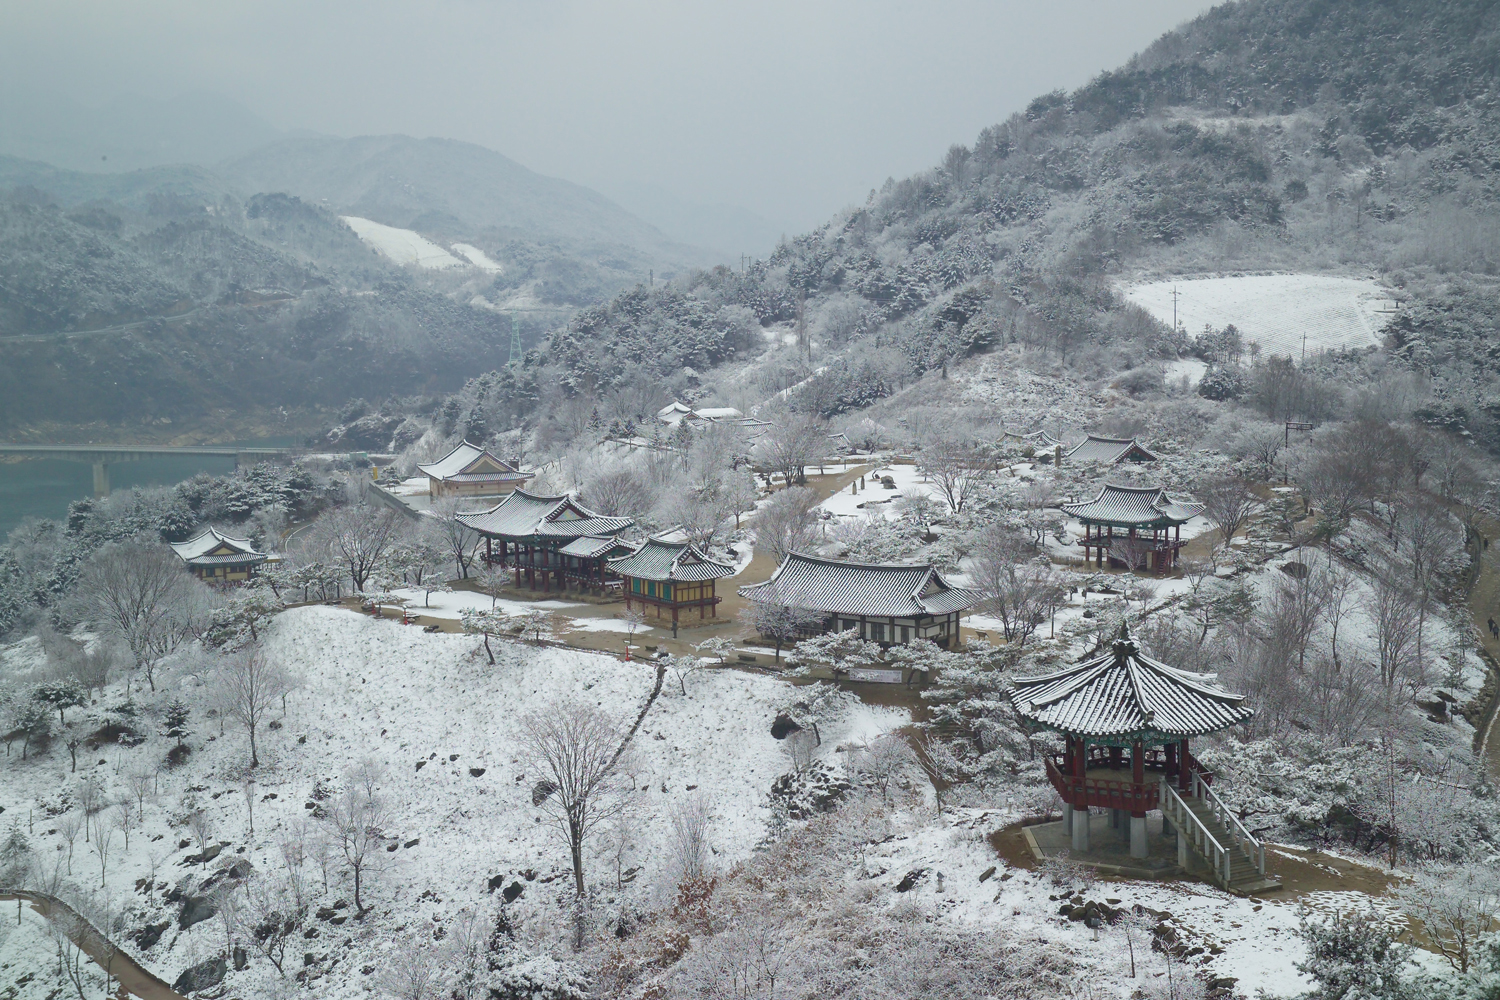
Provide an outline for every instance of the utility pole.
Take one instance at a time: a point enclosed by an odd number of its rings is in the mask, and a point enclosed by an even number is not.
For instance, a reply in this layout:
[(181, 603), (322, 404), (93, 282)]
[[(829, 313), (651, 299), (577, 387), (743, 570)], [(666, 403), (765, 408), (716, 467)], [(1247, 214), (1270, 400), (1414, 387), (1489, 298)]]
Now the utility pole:
[(1174, 284), (1171, 294), (1173, 305), (1173, 328), (1174, 334), (1179, 330), (1177, 303), (1178, 303), (1179, 294)]

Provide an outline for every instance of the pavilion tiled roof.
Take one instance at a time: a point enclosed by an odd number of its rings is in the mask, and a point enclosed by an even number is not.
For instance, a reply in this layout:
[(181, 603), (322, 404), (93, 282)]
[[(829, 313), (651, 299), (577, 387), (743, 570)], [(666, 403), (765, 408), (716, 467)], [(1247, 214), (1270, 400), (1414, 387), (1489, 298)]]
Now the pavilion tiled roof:
[[(431, 478), (442, 480), (463, 482), (486, 481), (522, 481), (532, 478), (531, 474), (522, 472), (486, 450), (467, 441), (463, 441), (445, 456), (437, 461), (416, 466), (419, 471)], [(486, 458), (498, 466), (498, 470), (472, 472), (473, 465)]]
[[(225, 534), (210, 525), (185, 542), (169, 544), (175, 553), (189, 565), (216, 565), (256, 563), (266, 561), (266, 555), (255, 550), (248, 539), (239, 538)], [(222, 546), (235, 550), (232, 554), (209, 555)]]
[(1076, 464), (1082, 462), (1096, 462), (1106, 464), (1115, 464), (1133, 456), (1137, 461), (1156, 461), (1156, 456), (1138, 443), (1134, 438), (1126, 439), (1109, 438), (1088, 434), (1086, 439), (1067, 453), (1066, 457), (1070, 464)]
[(1135, 487), (1106, 484), (1094, 499), (1075, 503), (1064, 503), (1060, 505), (1064, 512), (1083, 521), (1128, 526), (1174, 525), (1182, 523), (1203, 512), (1203, 504), (1174, 500), (1162, 487)]
[(568, 495), (537, 495), (518, 489), (493, 507), (484, 511), (456, 513), (455, 517), (462, 523), (486, 536), (519, 539), (547, 537), (574, 539), (589, 535), (613, 535), (633, 524), (633, 518), (601, 515), (588, 509)]
[(697, 582), (732, 576), (736, 569), (731, 565), (711, 560), (693, 545), (686, 542), (669, 542), (655, 538), (647, 538), (631, 554), (610, 560), (610, 568), (620, 575), (655, 581)]
[(1243, 704), (1244, 696), (1225, 691), (1214, 683), (1215, 677), (1176, 669), (1142, 654), (1124, 625), (1109, 651), (1059, 672), (1014, 681), (1010, 697), (1019, 715), (1037, 725), (1073, 736), (1101, 739), (1152, 736), (1176, 739), (1206, 735), (1249, 720), (1254, 713)]
[(966, 609), (979, 601), (978, 591), (949, 586), (931, 565), (887, 565), (850, 562), (791, 552), (765, 582), (741, 588), (740, 593), (748, 600), (800, 607), (829, 614), (844, 614), (871, 617), (908, 617), (945, 614)]
[(612, 536), (585, 535), (570, 542), (557, 551), (561, 555), (583, 558), (597, 558), (617, 548), (628, 548), (627, 544)]

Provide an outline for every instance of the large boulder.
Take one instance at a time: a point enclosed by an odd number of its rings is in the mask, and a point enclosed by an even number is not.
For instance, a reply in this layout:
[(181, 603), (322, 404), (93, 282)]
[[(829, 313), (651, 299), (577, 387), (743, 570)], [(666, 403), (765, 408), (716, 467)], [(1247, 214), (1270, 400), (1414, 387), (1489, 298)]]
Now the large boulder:
[(211, 897), (202, 895), (192, 895), (185, 898), (178, 918), (179, 930), (185, 930), (196, 924), (214, 917), (217, 913), (217, 907)]
[(179, 994), (185, 995), (214, 987), (222, 982), (227, 972), (227, 963), (223, 957), (217, 957), (205, 961), (184, 970), (173, 984), (172, 989)]

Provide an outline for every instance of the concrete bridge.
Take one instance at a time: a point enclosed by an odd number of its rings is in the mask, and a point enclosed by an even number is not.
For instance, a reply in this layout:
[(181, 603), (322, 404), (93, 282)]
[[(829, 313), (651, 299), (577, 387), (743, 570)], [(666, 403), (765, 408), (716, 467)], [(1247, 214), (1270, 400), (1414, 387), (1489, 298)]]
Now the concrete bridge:
[(77, 445), (65, 444), (0, 444), (0, 458), (9, 457), (62, 460), (91, 463), (93, 467), (95, 497), (105, 497), (110, 492), (109, 465), (159, 456), (209, 456), (234, 458), (236, 468), (264, 461), (285, 460), (297, 453), (297, 449), (261, 447), (215, 446), (114, 445), (100, 444)]

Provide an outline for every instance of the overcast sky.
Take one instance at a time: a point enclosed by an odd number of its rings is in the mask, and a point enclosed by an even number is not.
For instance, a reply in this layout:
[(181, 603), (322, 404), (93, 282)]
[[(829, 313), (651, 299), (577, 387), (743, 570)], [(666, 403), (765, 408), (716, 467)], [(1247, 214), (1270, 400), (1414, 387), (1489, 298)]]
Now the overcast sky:
[(358, 0), (235, 3), (50, 0), (9, 7), (0, 22), (0, 83), (17, 95), (35, 87), (98, 105), (125, 91), (159, 99), (202, 90), (233, 98), (276, 126), (345, 135), (393, 132), (464, 139), (489, 146), (534, 169), (615, 194), (632, 186), (654, 185), (681, 199), (746, 207), (789, 231), (805, 230), (883, 182), (936, 164), (950, 143), (965, 142), (1047, 90), (1079, 86), (1102, 69), (1116, 66), (1170, 28), (1211, 6), (1203, 0), (1005, 0), (950, 2), (763, 0), (751, 3), (627, 3)]

